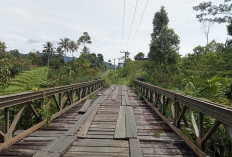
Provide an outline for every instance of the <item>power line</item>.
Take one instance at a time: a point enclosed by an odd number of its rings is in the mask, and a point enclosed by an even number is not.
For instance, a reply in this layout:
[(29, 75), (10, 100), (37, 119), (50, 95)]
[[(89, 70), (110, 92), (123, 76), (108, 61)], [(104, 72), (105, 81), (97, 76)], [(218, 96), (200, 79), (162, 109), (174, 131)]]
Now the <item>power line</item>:
[(130, 46), (131, 48), (131, 45), (136, 37), (138, 33), (142, 20), (146, 9), (147, 8), (148, 0), (146, 0), (146, 2), (143, 10), (142, 13), (138, 26), (138, 27), (135, 33), (134, 38), (133, 38), (131, 43)]
[(127, 49), (128, 44), (131, 34), (133, 24), (136, 11), (138, 2), (138, 0), (136, 0), (136, 3), (133, 15), (133, 17), (131, 25), (129, 34), (126, 46)]
[(123, 36), (124, 32), (124, 28), (125, 14), (125, 10), (126, 0), (124, 0), (124, 5), (123, 18), (123, 22), (122, 29), (122, 33), (121, 46), (121, 52), (122, 50), (123, 37), (124, 35)]

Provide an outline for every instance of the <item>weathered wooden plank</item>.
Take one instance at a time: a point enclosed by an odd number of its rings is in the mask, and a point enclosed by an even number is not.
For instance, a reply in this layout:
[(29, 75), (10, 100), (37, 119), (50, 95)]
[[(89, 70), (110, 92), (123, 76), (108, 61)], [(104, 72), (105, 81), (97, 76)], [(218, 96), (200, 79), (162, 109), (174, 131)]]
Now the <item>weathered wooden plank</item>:
[(131, 106), (128, 95), (126, 92), (125, 95), (126, 106)]
[(116, 101), (117, 95), (118, 95), (119, 87), (117, 86), (112, 96), (112, 100), (115, 101)]
[[(94, 109), (98, 104), (94, 101), (93, 104), (81, 118), (73, 125), (73, 127), (66, 132), (65, 135), (74, 135), (84, 122), (87, 118), (89, 115)], [(98, 101), (99, 101), (99, 99), (95, 100)], [(101, 95), (100, 97), (102, 97)]]
[(120, 152), (115, 153), (111, 153), (97, 152), (68, 152), (62, 157), (78, 157), (76, 156), (81, 157), (120, 157), (118, 156), (123, 157), (129, 157), (129, 153), (128, 152), (124, 152), (120, 153)]
[(196, 136), (199, 137), (199, 131), (196, 120), (195, 119), (193, 112), (190, 108), (189, 111), (189, 112), (192, 123)]
[(127, 89), (125, 85), (123, 85), (122, 88), (123, 91), (126, 91)]
[(137, 139), (129, 139), (130, 151), (130, 156), (133, 157), (142, 157), (143, 155), (142, 150), (140, 145), (140, 141)]
[(125, 96), (122, 96), (122, 104), (120, 105), (125, 106), (126, 106), (126, 103)]
[(118, 112), (118, 117), (117, 121), (114, 135), (114, 139), (125, 139), (126, 137), (126, 119), (125, 110), (125, 106), (120, 106), (119, 113)]
[(77, 135), (77, 137), (82, 138), (86, 137), (87, 132), (91, 124), (93, 119), (97, 112), (99, 107), (100, 107), (100, 104), (97, 104), (97, 105), (93, 110), (84, 123), (81, 127)]
[(94, 128), (106, 128), (115, 129), (115, 124), (112, 125), (100, 124), (95, 125), (97, 124), (91, 124), (91, 126), (89, 127)]
[(137, 137), (141, 140), (139, 141), (161, 141), (166, 142), (164, 141), (168, 142), (172, 142), (179, 141), (177, 142), (182, 142), (184, 141), (177, 136), (169, 136), (171, 137), (165, 136), (160, 136), (159, 138), (158, 134), (156, 138), (153, 134), (153, 136), (139, 136)]
[(86, 134), (86, 138), (93, 139), (97, 139), (95, 138), (102, 139), (113, 139), (113, 135), (92, 135), (88, 134), (87, 136)]
[(129, 148), (113, 147), (91, 147), (75, 146), (71, 146), (69, 150), (69, 152), (75, 151), (76, 152), (91, 152), (98, 153), (96, 152), (112, 153), (117, 153), (128, 152), (129, 150)]
[[(68, 130), (64, 135), (65, 136), (60, 137), (57, 139), (53, 140), (53, 142), (44, 148), (43, 151), (40, 151), (35, 154), (35, 156), (39, 156), (41, 153), (42, 152), (54, 152), (55, 154), (55, 156), (60, 156), (71, 144), (77, 137), (72, 136), (78, 131), (81, 126), (86, 120), (87, 119), (86, 125), (83, 128), (80, 133), (81, 136), (86, 136), (86, 133), (97, 111), (100, 106), (100, 103), (104, 101), (108, 96), (109, 95), (103, 95), (105, 96), (101, 96), (93, 102), (93, 104), (84, 114), (73, 126), (73, 127)], [(107, 91), (111, 91), (112, 89), (108, 90)], [(111, 92), (107, 92), (109, 93)], [(60, 154), (57, 154), (58, 153)]]
[(136, 125), (135, 118), (133, 110), (134, 109), (130, 106), (126, 106), (125, 110), (126, 112), (125, 111), (126, 115), (126, 134), (127, 138), (137, 138), (137, 129)]
[(104, 92), (103, 95), (107, 95), (108, 96), (114, 88), (115, 86), (116, 85), (112, 85), (109, 89)]
[(92, 147), (90, 146), (101, 147), (121, 147), (128, 148), (129, 146), (129, 145), (128, 141), (122, 140), (105, 139), (79, 139), (75, 141), (74, 141), (72, 145), (75, 146), (87, 146)]
[(72, 143), (73, 142), (76, 140), (76, 137), (72, 136), (66, 136), (63, 140), (59, 141), (53, 148), (49, 150), (49, 152), (53, 152), (63, 154)]
[(85, 113), (87, 111), (91, 103), (92, 99), (88, 99), (84, 104), (82, 107), (82, 108), (77, 112), (82, 114)]
[(112, 135), (113, 136), (114, 135), (114, 131), (110, 132), (108, 131), (109, 132), (105, 131), (88, 131), (88, 135)]
[(14, 118), (12, 123), (9, 128), (7, 133), (5, 134), (4, 139), (6, 141), (12, 138), (13, 132), (14, 131), (17, 124), (20, 119), (21, 116), (26, 106), (25, 103), (19, 110), (15, 117)]

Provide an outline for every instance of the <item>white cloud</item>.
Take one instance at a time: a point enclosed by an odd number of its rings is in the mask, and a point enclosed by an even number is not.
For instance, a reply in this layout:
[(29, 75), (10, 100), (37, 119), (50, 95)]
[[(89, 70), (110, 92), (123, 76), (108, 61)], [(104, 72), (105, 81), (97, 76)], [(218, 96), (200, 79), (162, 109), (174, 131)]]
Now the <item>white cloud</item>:
[[(121, 41), (123, 6), (124, 0), (67, 0), (69, 1), (61, 0), (42, 0), (38, 1), (32, 0), (11, 0), (9, 1), (0, 1), (0, 16), (1, 20), (0, 31), (0, 39), (6, 42), (8, 49), (19, 49), (21, 52), (26, 53), (33, 49), (42, 49), (42, 44), (47, 41), (51, 41), (56, 45), (60, 38), (67, 37), (73, 40), (77, 40), (82, 34), (85, 31), (89, 32), (93, 42), (90, 48), (93, 52), (102, 53), (106, 60), (118, 58), (122, 55), (120, 53)], [(165, 5), (170, 21), (170, 25), (180, 37), (181, 42), (180, 47), (181, 47), (180, 52), (183, 55), (192, 51), (193, 48), (198, 45), (204, 45), (206, 41), (201, 29), (201, 26), (195, 17), (196, 13), (192, 8), (195, 4), (196, 5), (203, 0), (177, 0), (173, 1), (167, 0), (149, 0), (149, 2), (138, 33), (135, 37), (135, 31), (137, 30), (139, 21), (145, 2), (146, 1), (139, 0), (138, 6), (133, 27), (128, 49), (131, 53), (131, 59), (140, 51), (146, 53), (149, 51), (150, 35), (152, 32), (152, 22), (154, 15), (154, 13), (158, 11), (162, 5)], [(135, 4), (136, 0), (127, 0), (126, 7), (125, 26), (123, 48), (125, 48), (128, 37)], [(225, 42), (227, 37), (225, 25), (214, 25), (210, 34), (210, 40), (215, 39), (219, 42)], [(212, 0), (215, 2), (218, 0)]]

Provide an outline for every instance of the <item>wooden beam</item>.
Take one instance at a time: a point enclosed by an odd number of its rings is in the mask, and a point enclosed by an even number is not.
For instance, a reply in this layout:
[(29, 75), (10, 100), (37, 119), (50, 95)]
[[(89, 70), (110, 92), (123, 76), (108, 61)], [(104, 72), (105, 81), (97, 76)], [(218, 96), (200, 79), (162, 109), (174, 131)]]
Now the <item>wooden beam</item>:
[(126, 123), (125, 119), (126, 121), (125, 116), (125, 106), (120, 106), (120, 107), (119, 111), (116, 125), (114, 135), (114, 139), (126, 139), (126, 124), (124, 123)]
[(49, 99), (46, 105), (46, 109), (49, 109), (50, 104), (53, 98), (52, 96), (50, 97), (49, 98)]
[[(7, 148), (12, 145), (24, 138), (30, 134), (37, 130), (43, 126), (47, 123), (47, 120), (43, 120), (43, 121), (37, 124), (26, 130), (9, 140), (5, 142), (0, 145), (0, 150)], [(80, 103), (87, 98), (87, 96), (83, 98), (69, 106), (58, 112), (52, 115), (51, 120), (51, 121), (53, 120), (62, 114), (66, 112), (73, 107)], [(93, 94), (97, 92), (98, 91), (104, 87), (100, 87), (100, 88), (93, 92)]]
[(4, 108), (4, 132), (7, 133), (9, 129), (9, 107), (5, 107), (7, 108)]
[(142, 149), (140, 143), (140, 142), (137, 138), (135, 139), (129, 139), (130, 151), (130, 157), (142, 157), (143, 156)]
[(135, 118), (133, 110), (134, 109), (130, 106), (126, 106), (125, 110), (126, 116), (126, 137), (129, 138), (137, 138), (137, 129), (136, 125)]
[(53, 95), (53, 98), (57, 107), (58, 112), (59, 111), (61, 107), (59, 104), (58, 100), (57, 100), (55, 95)]
[(115, 101), (116, 101), (117, 95), (118, 95), (119, 87), (117, 86), (112, 96), (112, 100)]
[(35, 109), (29, 101), (28, 103), (27, 103), (30, 108), (32, 112), (35, 116), (37, 119), (38, 121), (40, 118), (40, 117), (36, 110)]
[(203, 136), (204, 132), (204, 114), (200, 113), (199, 114), (199, 137), (197, 139), (197, 143), (200, 148), (204, 151), (205, 149), (205, 143), (203, 142), (202, 141)]
[(186, 107), (185, 105), (180, 114), (180, 115), (177, 120), (177, 126), (180, 127), (180, 123), (182, 118), (183, 118), (185, 113), (187, 109), (187, 105)]
[(174, 107), (174, 112), (175, 110), (174, 114), (175, 112), (174, 117), (174, 125), (178, 127), (177, 123), (177, 119), (179, 116), (179, 107), (180, 109), (179, 104), (180, 106), (179, 102), (176, 102), (175, 100)]
[(86, 112), (88, 109), (92, 101), (92, 99), (88, 99), (81, 108), (78, 112), (78, 113), (82, 114)]
[(225, 129), (227, 132), (231, 141), (232, 144), (232, 127), (225, 124), (223, 124)]
[(212, 127), (205, 135), (202, 139), (202, 143), (203, 141), (205, 143), (217, 129), (220, 125), (222, 122), (216, 120), (213, 126)]
[(60, 108), (61, 111), (63, 108), (62, 95), (62, 93), (59, 93), (58, 95), (58, 99), (59, 103), (58, 101)]
[(89, 128), (92, 122), (92, 121), (94, 118), (100, 106), (100, 104), (97, 104), (96, 106), (86, 120), (85, 119), (84, 125), (83, 123), (77, 135), (77, 137), (81, 138), (85, 138)]
[(131, 106), (127, 92), (125, 94), (125, 98), (126, 106)]
[(193, 143), (180, 131), (182, 130), (180, 130), (176, 127), (164, 116), (157, 110), (155, 106), (144, 98), (144, 99), (146, 102), (155, 113), (170, 127), (178, 136), (184, 140), (186, 144), (190, 147), (193, 152), (200, 157), (206, 157), (206, 155)]
[(14, 118), (8, 131), (5, 135), (4, 140), (5, 141), (6, 141), (12, 138), (12, 134), (15, 129), (16, 126), (21, 116), (23, 111), (26, 106), (25, 103), (18, 112)]
[(192, 110), (190, 109), (189, 108), (189, 112), (191, 120), (195, 133), (198, 138), (199, 136), (199, 131), (198, 126), (196, 121)]

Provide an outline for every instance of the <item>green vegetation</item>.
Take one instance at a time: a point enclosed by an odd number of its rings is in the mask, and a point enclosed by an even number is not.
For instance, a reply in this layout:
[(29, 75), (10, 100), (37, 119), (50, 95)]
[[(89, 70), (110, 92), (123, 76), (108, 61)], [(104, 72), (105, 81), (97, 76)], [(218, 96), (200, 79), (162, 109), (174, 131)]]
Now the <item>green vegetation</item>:
[[(205, 46), (198, 46), (193, 49), (193, 53), (182, 56), (178, 55), (178, 49), (179, 39), (173, 30), (168, 28), (168, 16), (163, 6), (160, 11), (156, 13), (153, 22), (154, 31), (151, 36), (150, 50), (148, 54), (149, 60), (144, 60), (143, 56), (140, 59), (141, 52), (134, 57), (138, 60), (133, 61), (129, 59), (126, 60), (126, 66), (122, 67), (117, 70), (111, 70), (106, 79), (107, 84), (126, 84), (131, 85), (136, 78), (152, 84), (186, 94), (194, 96), (202, 99), (220, 103), (227, 106), (232, 107), (232, 46), (229, 41), (226, 44), (218, 43), (214, 40)], [(206, 143), (206, 154), (212, 156), (228, 156), (232, 153), (230, 149), (232, 145), (225, 131), (221, 125), (220, 128), (213, 134), (213, 138)], [(205, 123), (204, 128), (206, 132), (214, 124), (215, 120), (209, 117), (205, 117), (204, 121)], [(184, 134), (192, 140), (193, 142), (196, 141), (196, 136), (191, 130), (183, 129)], [(167, 116), (171, 118), (171, 107), (165, 111)], [(189, 115), (186, 112), (185, 119), (190, 119)], [(139, 98), (143, 97), (143, 93), (138, 93)], [(162, 111), (162, 105), (158, 105), (160, 108)], [(154, 133), (154, 137), (158, 136), (158, 134)]]
[[(93, 80), (100, 77), (99, 76), (106, 68), (104, 64), (104, 59), (102, 54), (98, 54), (92, 53), (90, 51), (86, 46), (86, 44), (91, 44), (91, 39), (88, 33), (84, 32), (82, 36), (75, 42), (75, 41), (68, 38), (61, 39), (56, 49), (51, 42), (45, 42), (43, 45), (43, 50), (41, 54), (39, 51), (34, 51), (27, 54), (20, 54), (18, 50), (14, 50), (6, 51), (6, 45), (4, 42), (0, 42), (0, 88), (0, 95), (10, 94), (27, 91), (35, 91), (44, 88), (72, 84), (85, 81)], [(83, 45), (83, 49), (81, 53), (81, 56), (77, 59), (73, 57), (73, 53), (77, 51), (81, 44)], [(72, 52), (72, 60), (65, 62), (67, 52)]]
[(48, 70), (46, 67), (42, 67), (40, 68), (36, 68), (32, 70), (23, 72), (19, 74), (19, 75), (12, 79), (10, 83), (9, 82), (9, 86), (2, 91), (1, 91), (0, 95), (3, 95), (17, 93), (25, 91), (29, 91), (33, 90), (36, 91), (43, 87), (44, 84), (46, 84), (48, 75)]
[[(209, 30), (206, 30), (207, 44), (203, 46), (201, 45), (197, 46), (193, 49), (193, 53), (189, 53), (182, 57), (178, 52), (180, 40), (178, 36), (173, 29), (169, 28), (169, 19), (165, 8), (161, 7), (159, 11), (155, 13), (153, 21), (153, 30), (151, 37), (150, 49), (148, 53), (148, 59), (145, 58), (145, 53), (139, 52), (135, 57), (133, 62), (128, 56), (129, 52), (126, 53), (124, 66), (115, 70), (111, 69), (105, 74), (106, 85), (115, 84), (123, 85), (121, 84), (132, 85), (134, 80), (137, 79), (162, 87), (210, 101), (217, 102), (232, 108), (232, 40), (228, 40), (225, 44), (219, 43), (214, 40), (208, 43), (208, 36)], [(44, 42), (42, 54), (38, 51), (34, 51), (24, 55), (15, 50), (6, 51), (6, 44), (0, 41), (0, 95), (4, 95), (9, 94), (27, 91), (35, 91), (45, 88), (72, 84), (92, 80), (99, 78), (106, 69), (103, 56), (104, 55), (92, 53), (86, 45), (93, 43), (88, 33), (84, 32), (82, 36), (75, 41), (68, 38), (60, 39), (57, 49), (52, 42)], [(215, 5), (211, 2), (204, 2), (193, 8), (199, 13), (197, 16), (199, 22), (208, 22), (227, 23), (228, 34), (232, 36), (231, 11), (231, 0), (226, 0), (221, 5)], [(207, 146), (206, 153), (211, 156), (229, 156), (232, 152), (227, 148), (231, 148), (231, 144), (222, 127), (216, 132), (213, 139), (207, 142)], [(23, 129), (27, 128), (36, 122), (28, 107), (25, 110), (21, 124), (18, 128)], [(38, 110), (43, 119), (48, 119), (48, 123), (51, 115), (57, 110), (53, 101), (50, 109), (43, 108)], [(204, 129), (208, 130), (215, 120), (208, 117), (204, 119), (206, 123)], [(186, 136), (194, 142), (196, 138), (191, 131), (191, 130), (183, 130)], [(17, 107), (10, 107), (10, 115), (14, 115), (19, 108)], [(82, 47), (79, 59), (74, 58), (74, 53), (79, 51), (77, 50)], [(72, 52), (72, 59), (67, 61), (66, 54)], [(166, 112), (167, 117), (172, 115), (170, 107)], [(138, 93), (139, 100), (143, 98), (143, 93)], [(161, 132), (156, 132), (153, 136), (159, 137)], [(3, 126), (2, 121), (2, 117), (0, 117), (0, 126)], [(94, 98), (96, 95), (90, 95), (89, 98)], [(185, 115), (187, 119), (190, 119), (189, 115)], [(13, 120), (13, 116), (9, 118)], [(109, 61), (111, 66), (111, 59)]]
[(127, 66), (125, 67), (120, 68), (117, 70), (110, 70), (107, 76), (106, 77), (106, 83), (107, 85), (112, 84), (123, 84), (132, 85), (132, 81), (138, 77), (141, 76), (145, 75), (144, 66), (146, 61), (138, 61), (140, 60), (133, 61), (129, 59), (127, 61)]
[[(36, 91), (47, 88), (78, 83), (98, 79), (106, 68), (104, 64), (104, 59), (102, 54), (97, 54), (93, 53), (86, 47), (86, 43), (91, 44), (90, 37), (86, 31), (80, 38), (76, 42), (67, 38), (61, 39), (56, 49), (51, 42), (46, 42), (42, 45), (44, 50), (41, 52), (35, 50), (26, 54), (22, 54), (17, 50), (13, 50), (7, 51), (5, 42), (0, 42), (0, 96), (5, 95), (29, 91)], [(17, 125), (16, 129), (28, 129), (39, 121), (47, 119), (47, 124), (49, 124), (51, 116), (58, 111), (55, 101), (52, 99), (49, 109), (44, 106), (41, 107), (39, 101), (32, 101), (31, 103), (42, 119), (39, 119), (32, 113), (29, 105), (26, 106), (19, 123), (21, 125)], [(10, 124), (20, 108), (20, 105), (9, 107), (10, 117)], [(77, 51), (81, 44), (83, 42), (83, 51), (78, 59), (73, 57), (75, 52)], [(3, 130), (3, 107), (0, 111), (0, 130)], [(71, 52), (72, 56), (71, 60), (67, 60), (66, 54)], [(96, 96), (91, 94), (90, 98), (94, 98)], [(45, 103), (50, 100), (45, 99)]]

